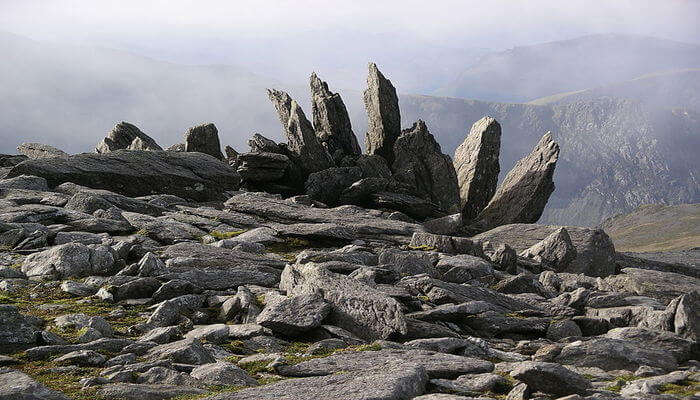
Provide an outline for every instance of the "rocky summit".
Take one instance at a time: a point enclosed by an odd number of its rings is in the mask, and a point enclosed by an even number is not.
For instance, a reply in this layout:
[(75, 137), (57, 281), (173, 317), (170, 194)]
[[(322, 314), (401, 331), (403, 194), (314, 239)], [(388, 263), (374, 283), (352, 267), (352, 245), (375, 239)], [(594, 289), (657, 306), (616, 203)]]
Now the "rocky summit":
[(372, 63), (364, 98), (368, 112), (367, 153), (362, 155), (342, 99), (314, 74), (310, 76), (313, 124), (287, 92), (268, 91), (288, 142), (279, 144), (256, 132), (245, 149), (226, 148), (224, 157), (216, 127), (208, 123), (188, 129), (183, 142), (164, 149), (134, 125), (120, 122), (92, 153), (70, 155), (49, 145), (28, 142), (18, 148), (22, 155), (3, 155), (0, 184), (0, 399), (229, 400), (244, 399), (327, 400), (612, 399), (691, 399), (700, 393), (700, 274), (697, 264), (658, 261), (664, 257), (618, 253), (605, 229), (537, 224), (552, 192), (559, 147), (548, 132), (498, 185), (501, 125), (488, 115), (476, 122), (453, 158), (445, 154), (423, 120), (402, 131), (395, 87)]

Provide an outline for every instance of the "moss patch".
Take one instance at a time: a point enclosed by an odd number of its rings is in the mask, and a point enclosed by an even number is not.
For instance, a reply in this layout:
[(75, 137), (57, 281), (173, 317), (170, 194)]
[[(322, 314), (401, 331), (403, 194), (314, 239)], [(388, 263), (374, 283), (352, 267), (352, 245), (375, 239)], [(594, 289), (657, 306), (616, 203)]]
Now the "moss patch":
[(693, 396), (695, 393), (700, 391), (700, 382), (693, 380), (687, 379), (682, 381), (675, 384), (667, 384), (659, 386), (659, 393), (664, 394), (673, 395), (683, 397)]
[(242, 234), (246, 232), (246, 230), (226, 231), (228, 232), (219, 231), (216, 230), (209, 232), (209, 235), (219, 240), (229, 239), (237, 236)]
[(265, 247), (267, 251), (281, 256), (287, 260), (294, 261), (299, 253), (304, 250), (314, 247), (313, 243), (307, 240), (296, 238), (287, 238), (282, 242), (270, 244)]
[(99, 400), (104, 398), (97, 395), (95, 387), (83, 389), (79, 381), (84, 378), (98, 376), (99, 372), (99, 368), (81, 368), (72, 370), (57, 372), (51, 370), (57, 366), (49, 361), (34, 361), (26, 362), (13, 368), (23, 372), (52, 390), (56, 390), (62, 392), (70, 398), (76, 400)]

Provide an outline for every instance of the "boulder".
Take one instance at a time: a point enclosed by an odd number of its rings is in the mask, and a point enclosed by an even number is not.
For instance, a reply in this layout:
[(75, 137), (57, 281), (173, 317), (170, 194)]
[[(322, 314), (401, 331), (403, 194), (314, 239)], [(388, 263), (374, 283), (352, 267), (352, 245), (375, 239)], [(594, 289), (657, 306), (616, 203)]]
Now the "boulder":
[(331, 156), (338, 160), (345, 155), (359, 155), (361, 152), (357, 139), (352, 129), (350, 119), (346, 108), (341, 98), (340, 94), (331, 92), (328, 87), (327, 83), (319, 79), (313, 72), (310, 79), (312, 102), (313, 125), (317, 137), (320, 142), (326, 149)]
[(69, 400), (69, 398), (60, 392), (51, 390), (42, 384), (33, 380), (31, 377), (19, 371), (7, 369), (0, 369), (0, 399), (35, 400)]
[(110, 383), (99, 387), (97, 393), (102, 398), (110, 400), (163, 400), (180, 397), (188, 397), (206, 394), (207, 392), (202, 389), (185, 386), (165, 384), (146, 384), (124, 383)]
[(273, 103), (277, 111), (287, 139), (287, 147), (289, 151), (297, 160), (301, 168), (305, 170), (307, 174), (320, 171), (335, 165), (332, 159), (326, 148), (319, 141), (310, 122), (307, 119), (299, 104), (290, 97), (287, 93), (272, 89), (268, 89), (268, 96)]
[(239, 155), (237, 160), (238, 164), (237, 171), (241, 176), (241, 178), (247, 181), (258, 182), (268, 182), (277, 180), (283, 177), (289, 165), (289, 161), (288, 157), (282, 154), (267, 152), (252, 152)]
[(163, 150), (155, 141), (134, 125), (126, 122), (119, 122), (96, 147), (96, 152), (102, 154), (111, 152), (122, 149), (143, 150)]
[(535, 223), (539, 219), (543, 212), (550, 195), (554, 190), (553, 174), (559, 154), (559, 145), (553, 141), (551, 134), (547, 133), (541, 139), (530, 154), (517, 162), (506, 176), (489, 203), (477, 217), (477, 224), (482, 230), (491, 229), (503, 225), (517, 223)]
[(444, 253), (451, 254), (467, 254), (479, 257), (483, 257), (483, 250), (480, 242), (466, 238), (454, 236), (439, 235), (425, 232), (417, 232), (412, 235), (410, 247), (427, 250), (433, 250)]
[(206, 364), (216, 362), (211, 354), (202, 344), (198, 339), (183, 339), (178, 341), (157, 346), (149, 350), (145, 357), (149, 360), (170, 360), (174, 362), (179, 363), (198, 365)]
[(189, 128), (187, 132), (184, 134), (185, 144), (185, 152), (198, 152), (210, 155), (220, 160), (225, 159), (221, 151), (221, 147), (218, 135), (218, 131), (213, 123), (209, 123)]
[(320, 326), (322, 321), (331, 312), (331, 305), (318, 294), (313, 292), (313, 294), (301, 295), (289, 297), (275, 296), (266, 296), (266, 302), (265, 307), (256, 319), (256, 323), (273, 331), (273, 332), (288, 336), (294, 336)]
[(238, 190), (240, 177), (232, 168), (210, 156), (200, 153), (148, 151), (129, 151), (124, 150), (101, 154), (78, 154), (64, 159), (58, 158), (29, 160), (19, 164), (11, 169), (7, 177), (15, 177), (25, 174), (40, 176), (46, 179), (49, 185), (53, 187), (65, 182), (71, 182), (97, 189), (104, 189), (131, 197), (159, 194), (170, 194), (199, 201), (206, 201), (220, 198), (224, 190)]
[[(696, 278), (670, 272), (665, 272), (634, 268), (623, 268), (620, 274), (607, 277), (606, 279), (599, 283), (600, 289), (616, 292), (620, 292), (649, 297), (659, 300), (665, 305), (669, 303), (676, 297), (695, 292), (695, 294), (686, 298), (688, 304), (698, 304), (697, 298), (700, 286), (700, 278)], [(694, 322), (687, 326), (691, 331), (697, 329), (697, 318)], [(687, 316), (696, 315), (697, 311), (691, 311), (688, 307)], [(679, 321), (686, 319), (681, 314)], [(675, 311), (674, 316), (678, 315), (678, 311)]]
[(377, 363), (364, 370), (360, 370), (338, 374), (294, 379), (288, 379), (273, 383), (256, 387), (228, 393), (224, 393), (206, 398), (206, 400), (306, 400), (310, 399), (341, 400), (349, 399), (358, 400), (387, 400), (410, 399), (424, 392), (428, 381), (425, 369), (415, 364), (393, 363), (384, 364)]
[(258, 385), (257, 381), (246, 373), (245, 371), (233, 364), (228, 362), (215, 362), (217, 363), (206, 364), (196, 367), (190, 374), (192, 377), (211, 385), (251, 386), (256, 386)]
[(568, 232), (563, 226), (541, 241), (521, 253), (520, 256), (531, 259), (542, 264), (548, 268), (557, 272), (565, 272), (570, 263), (577, 257), (576, 249), (572, 243)]
[(527, 361), (518, 364), (514, 370), (510, 373), (510, 376), (527, 384), (532, 390), (562, 396), (573, 394), (585, 395), (587, 391), (591, 386), (590, 382), (582, 376), (558, 364), (552, 363), (542, 362)]
[(256, 133), (247, 142), (251, 153), (270, 153), (283, 154), (283, 149), (277, 144), (274, 141)]
[(565, 345), (553, 361), (560, 364), (567, 364), (582, 367), (598, 367), (606, 371), (622, 369), (633, 371), (643, 365), (660, 368), (667, 371), (674, 370), (678, 364), (674, 356), (665, 350), (638, 344), (634, 342), (622, 340), (605, 338), (597, 338), (584, 341), (578, 341)]
[(344, 191), (355, 182), (362, 178), (362, 170), (357, 167), (337, 167), (328, 169), (310, 174), (305, 184), (305, 192), (313, 199), (330, 206), (334, 206), (338, 204)]
[(394, 143), (401, 134), (401, 119), (396, 90), (389, 80), (385, 78), (374, 63), (369, 63), (368, 69), (367, 86), (363, 96), (368, 122), (368, 128), (365, 138), (366, 150), (367, 154), (383, 156), (391, 166), (394, 160), (393, 153)]
[(500, 171), (499, 157), (500, 151), (501, 126), (494, 118), (484, 117), (473, 124), (470, 131), (462, 144), (457, 147), (454, 156), (454, 167), (456, 171), (461, 202), (461, 214), (465, 222), (473, 220), (487, 205), (495, 193)]
[(52, 146), (40, 143), (21, 143), (17, 148), (18, 152), (25, 155), (30, 159), (45, 158), (52, 158), (57, 157), (64, 158), (70, 156), (65, 152)]
[(93, 248), (77, 243), (67, 243), (27, 256), (22, 265), (22, 271), (29, 277), (49, 279), (57, 279), (78, 278), (93, 275), (108, 275), (113, 273), (114, 255), (104, 247)]
[(393, 335), (406, 333), (406, 322), (400, 304), (394, 299), (386, 295), (380, 291), (352, 278), (330, 272), (325, 268), (314, 263), (288, 265), (283, 271), (279, 289), (285, 290), (289, 296), (311, 294), (320, 291), (323, 297), (331, 306), (329, 318), (330, 323), (345, 329), (366, 340), (385, 339)]
[[(576, 250), (576, 257), (563, 272), (582, 273), (588, 276), (594, 276), (604, 277), (615, 273), (615, 250), (611, 239), (603, 230), (580, 227), (565, 226), (572, 243)], [(483, 242), (490, 241), (493, 245), (506, 244), (520, 253), (537, 244), (562, 227), (558, 226), (531, 224), (511, 224), (498, 227), (472, 237), (472, 240)]]
[(16, 306), (8, 305), (0, 305), (0, 349), (15, 345), (26, 345), (36, 343), (40, 335), (39, 330), (32, 324), (30, 319), (20, 314)]
[(636, 327), (623, 327), (609, 330), (604, 336), (608, 338), (629, 341), (646, 348), (656, 348), (664, 350), (674, 355), (680, 364), (690, 359), (697, 359), (700, 355), (700, 349), (693, 340), (686, 339), (674, 333), (654, 330)]
[(451, 213), (457, 212), (459, 208), (459, 191), (455, 169), (449, 156), (443, 154), (439, 145), (422, 120), (418, 120), (410, 129), (404, 130), (394, 143), (393, 148), (394, 161), (391, 165), (395, 179), (414, 188), (416, 194), (440, 206), (442, 210)]

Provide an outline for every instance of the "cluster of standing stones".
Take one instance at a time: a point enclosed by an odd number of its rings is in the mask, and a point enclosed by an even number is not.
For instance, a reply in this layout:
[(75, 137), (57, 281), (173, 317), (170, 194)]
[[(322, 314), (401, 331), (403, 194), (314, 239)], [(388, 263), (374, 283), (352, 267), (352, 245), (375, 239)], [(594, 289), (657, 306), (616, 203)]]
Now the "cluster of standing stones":
[(268, 91), (288, 140), (279, 144), (256, 133), (249, 141), (250, 151), (242, 154), (227, 146), (223, 155), (216, 126), (207, 124), (188, 129), (182, 142), (165, 150), (134, 125), (122, 121), (97, 145), (95, 153), (71, 155), (47, 145), (29, 142), (18, 147), (21, 154), (0, 156), (0, 399), (342, 399), (373, 400), (544, 399), (651, 399), (696, 398), (699, 390), (700, 272), (693, 266), (656, 262), (616, 252), (609, 237), (601, 229), (536, 225), (551, 193), (559, 148), (548, 132), (497, 187), (501, 128), (490, 116), (476, 122), (452, 159), (444, 154), (423, 120), (402, 131), (396, 89), (371, 63), (364, 98), (369, 121), (363, 155), (341, 98), (313, 73), (311, 77), (312, 122), (287, 92)]

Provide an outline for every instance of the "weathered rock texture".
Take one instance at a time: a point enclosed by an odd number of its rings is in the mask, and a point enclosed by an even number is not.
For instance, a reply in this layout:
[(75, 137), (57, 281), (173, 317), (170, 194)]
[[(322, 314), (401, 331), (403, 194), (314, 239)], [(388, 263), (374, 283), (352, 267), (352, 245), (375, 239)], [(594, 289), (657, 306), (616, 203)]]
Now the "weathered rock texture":
[(479, 224), (482, 228), (489, 229), (494, 227), (511, 223), (534, 223), (539, 219), (550, 196), (554, 190), (553, 175), (559, 153), (559, 145), (553, 141), (551, 134), (547, 133), (541, 139), (530, 154), (516, 163), (512, 170), (508, 173), (491, 200), (484, 210), (478, 216)]
[(208, 154), (220, 160), (224, 159), (221, 149), (217, 128), (214, 124), (210, 123), (190, 128), (184, 135), (186, 152), (199, 152)]
[(99, 142), (95, 149), (97, 153), (107, 153), (121, 149), (142, 150), (162, 150), (162, 148), (150, 137), (134, 125), (127, 122), (119, 122), (108, 134), (103, 140)]
[(273, 89), (268, 89), (268, 95), (275, 107), (287, 138), (287, 143), (288, 149), (292, 154), (298, 158), (299, 165), (308, 173), (316, 172), (333, 166), (334, 164), (330, 155), (326, 149), (319, 141), (314, 131), (312, 124), (309, 122), (299, 104), (290, 97), (287, 93)]
[(327, 83), (321, 80), (313, 73), (310, 79), (310, 83), (312, 99), (312, 109), (314, 129), (319, 141), (328, 151), (328, 153), (336, 159), (342, 158), (343, 155), (359, 155), (361, 152), (357, 139), (352, 129), (350, 119), (344, 103), (340, 95), (329, 90)]
[(410, 129), (404, 130), (396, 140), (393, 147), (394, 160), (392, 167), (395, 179), (415, 189), (416, 194), (437, 204), (444, 210), (448, 212), (456, 212), (459, 204), (459, 195), (457, 183), (457, 177), (450, 157), (442, 153), (440, 146), (432, 135), (423, 121), (419, 120)]
[(492, 198), (496, 190), (500, 168), (499, 160), (501, 132), (501, 126), (494, 118), (485, 117), (474, 123), (463, 143), (456, 149), (453, 161), (458, 180), (461, 203), (461, 213), (464, 221), (471, 221), (479, 214)]
[(368, 130), (365, 138), (366, 150), (368, 154), (376, 154), (382, 156), (391, 164), (393, 160), (393, 147), (394, 143), (401, 133), (401, 121), (396, 90), (389, 80), (385, 78), (374, 63), (370, 63), (367, 81), (367, 88), (364, 92), (364, 102), (368, 119)]
[(70, 156), (63, 151), (52, 146), (40, 143), (22, 143), (16, 148), (20, 153), (25, 155), (31, 159), (59, 157), (64, 158)]

